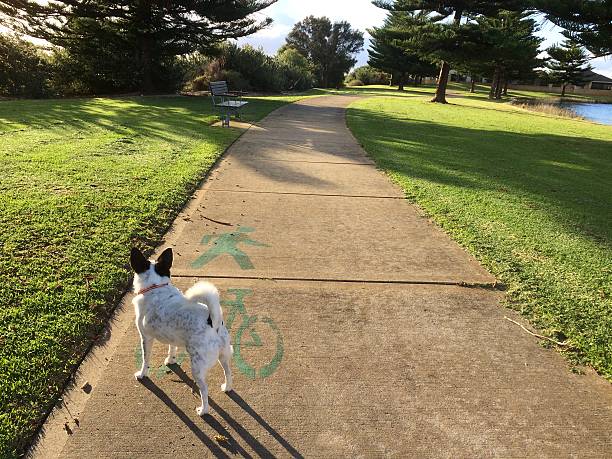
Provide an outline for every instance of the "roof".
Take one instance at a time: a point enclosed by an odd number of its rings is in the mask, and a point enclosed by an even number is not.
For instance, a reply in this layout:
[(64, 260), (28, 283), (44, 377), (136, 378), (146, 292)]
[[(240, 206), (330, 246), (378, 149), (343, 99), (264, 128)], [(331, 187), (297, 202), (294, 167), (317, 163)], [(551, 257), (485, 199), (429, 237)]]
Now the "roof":
[(583, 80), (587, 82), (597, 82), (612, 83), (612, 78), (610, 78), (592, 71), (591, 70), (587, 70), (583, 72), (582, 77), (583, 75)]

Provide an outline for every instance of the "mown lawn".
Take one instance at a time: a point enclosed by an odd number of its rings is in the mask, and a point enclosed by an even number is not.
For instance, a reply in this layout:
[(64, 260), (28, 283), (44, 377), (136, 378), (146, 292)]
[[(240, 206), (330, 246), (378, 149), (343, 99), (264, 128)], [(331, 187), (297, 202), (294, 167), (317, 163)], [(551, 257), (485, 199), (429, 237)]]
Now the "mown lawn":
[[(507, 95), (500, 101), (489, 101), (488, 96), (490, 87), (482, 84), (477, 85), (474, 93), (469, 93), (470, 85), (466, 83), (449, 83), (447, 95), (447, 100), (452, 102), (455, 97), (480, 99), (495, 103), (506, 104), (509, 98), (559, 100), (561, 99), (559, 94), (555, 93), (518, 90), (509, 90)], [(424, 95), (433, 96), (435, 89), (435, 85), (420, 85), (418, 86), (406, 85), (404, 91), (398, 91), (397, 86), (377, 85), (348, 87), (337, 90), (325, 90), (326, 93), (349, 94), (360, 95), (364, 96), (371, 95), (384, 95), (398, 97), (409, 97), (417, 95)], [(605, 103), (612, 103), (612, 96), (590, 96), (568, 93), (563, 100), (569, 102), (591, 102), (595, 101)]]
[[(127, 258), (132, 243), (149, 250), (155, 246), (172, 220), (217, 158), (238, 135), (237, 131), (208, 126), (215, 120), (209, 99), (180, 97), (136, 97), (132, 98), (23, 101), (0, 101), (0, 457), (12, 457), (23, 453), (44, 416), (62, 389), (67, 376), (106, 321), (128, 283)], [(283, 104), (300, 97), (253, 98), (244, 118), (256, 120)]]
[(354, 102), (347, 111), (349, 127), (381, 169), (385, 170), (405, 191), (407, 197), (422, 208), (456, 240), (470, 251), (495, 275), (508, 286), (508, 302), (548, 335), (566, 342), (578, 351), (567, 354), (575, 361), (589, 364), (612, 381), (612, 127), (529, 112), (512, 106), (469, 97), (449, 99), (450, 105), (430, 104), (424, 96), (413, 93), (402, 97), (374, 97)]

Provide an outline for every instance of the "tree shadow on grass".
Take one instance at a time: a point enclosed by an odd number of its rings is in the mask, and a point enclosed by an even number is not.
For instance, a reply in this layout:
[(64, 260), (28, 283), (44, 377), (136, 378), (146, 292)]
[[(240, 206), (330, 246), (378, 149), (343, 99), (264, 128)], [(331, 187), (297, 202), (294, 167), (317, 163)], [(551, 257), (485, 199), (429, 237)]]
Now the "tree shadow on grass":
[(398, 119), (383, 113), (364, 109), (350, 108), (351, 124), (359, 134), (360, 139), (381, 167), (392, 173), (453, 187), (478, 189), (496, 194), (503, 199), (512, 194), (531, 203), (537, 210), (546, 212), (561, 225), (588, 238), (610, 246), (612, 242), (612, 193), (610, 193), (612, 172), (612, 141), (543, 133), (524, 133), (463, 127), (409, 118)]
[[(208, 127), (221, 115), (214, 110), (208, 97), (192, 97), (171, 96), (163, 97), (90, 98), (78, 99), (28, 100), (0, 101), (0, 132), (28, 129), (67, 129), (83, 131), (100, 128), (122, 135), (139, 135), (157, 139), (168, 140), (177, 135), (191, 136), (212, 135), (221, 135), (232, 131)], [(243, 118), (248, 121), (258, 120), (270, 111), (283, 105), (284, 101), (262, 98), (251, 98), (243, 113)]]

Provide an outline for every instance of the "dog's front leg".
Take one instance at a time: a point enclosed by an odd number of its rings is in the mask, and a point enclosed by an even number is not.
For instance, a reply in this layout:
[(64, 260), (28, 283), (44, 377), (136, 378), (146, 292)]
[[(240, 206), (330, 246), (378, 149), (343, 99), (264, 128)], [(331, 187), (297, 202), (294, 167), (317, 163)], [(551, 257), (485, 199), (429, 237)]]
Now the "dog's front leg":
[(147, 337), (140, 331), (141, 339), (142, 363), (141, 370), (134, 374), (137, 380), (141, 380), (148, 376), (149, 366), (153, 341), (153, 338)]

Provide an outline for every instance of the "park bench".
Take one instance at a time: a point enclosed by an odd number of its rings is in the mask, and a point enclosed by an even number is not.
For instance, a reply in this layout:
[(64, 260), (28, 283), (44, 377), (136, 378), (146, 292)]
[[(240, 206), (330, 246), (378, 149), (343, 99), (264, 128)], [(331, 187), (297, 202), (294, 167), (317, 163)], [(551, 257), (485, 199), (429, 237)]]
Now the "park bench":
[(219, 109), (222, 113), (221, 118), (223, 126), (229, 127), (230, 121), (230, 116), (233, 112), (237, 118), (240, 118), (240, 111), (242, 107), (248, 104), (248, 102), (243, 101), (242, 96), (247, 93), (240, 91), (229, 91), (228, 86), (226, 81), (211, 81), (209, 84), (209, 88), (214, 109)]

